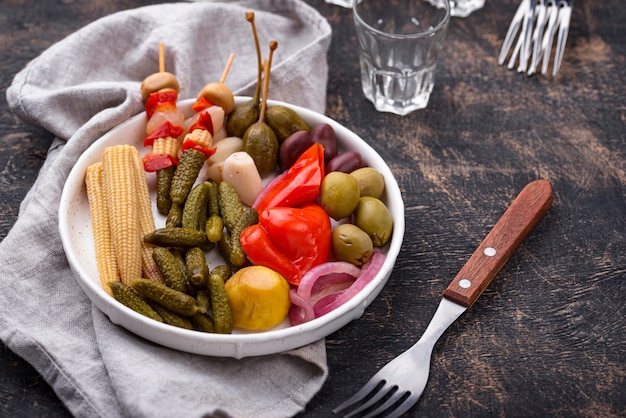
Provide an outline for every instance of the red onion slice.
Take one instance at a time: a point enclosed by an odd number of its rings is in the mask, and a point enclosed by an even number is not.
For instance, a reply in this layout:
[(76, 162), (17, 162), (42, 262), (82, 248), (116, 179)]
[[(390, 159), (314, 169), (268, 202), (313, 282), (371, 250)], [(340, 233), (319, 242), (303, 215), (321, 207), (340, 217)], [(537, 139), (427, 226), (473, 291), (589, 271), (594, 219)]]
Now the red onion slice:
[(290, 320), (292, 325), (299, 325), (321, 316), (344, 304), (371, 282), (380, 270), (386, 256), (381, 250), (376, 248), (370, 259), (361, 269), (347, 262), (329, 262), (316, 266), (304, 275), (297, 289), (292, 289), (290, 293), (291, 307), (289, 313)]
[(375, 249), (370, 259), (363, 267), (360, 274), (351, 287), (344, 291), (333, 300), (328, 299), (323, 303), (324, 299), (320, 301), (319, 305), (314, 307), (315, 318), (319, 317), (337, 308), (345, 303), (353, 297), (369, 283), (372, 281), (382, 266), (387, 256), (378, 249)]
[(291, 302), (291, 306), (289, 310), (289, 316), (290, 322), (292, 326), (299, 325), (303, 323), (307, 322), (315, 318), (313, 308), (309, 302), (310, 301), (305, 300), (297, 294), (296, 289), (291, 289), (289, 293), (289, 297)]
[(349, 274), (355, 278), (359, 276), (360, 272), (360, 269), (351, 263), (340, 261), (333, 262), (327, 262), (314, 267), (307, 272), (303, 277), (297, 288), (297, 292), (303, 299), (308, 300), (311, 298), (313, 286), (315, 285), (316, 281), (325, 276), (332, 274)]

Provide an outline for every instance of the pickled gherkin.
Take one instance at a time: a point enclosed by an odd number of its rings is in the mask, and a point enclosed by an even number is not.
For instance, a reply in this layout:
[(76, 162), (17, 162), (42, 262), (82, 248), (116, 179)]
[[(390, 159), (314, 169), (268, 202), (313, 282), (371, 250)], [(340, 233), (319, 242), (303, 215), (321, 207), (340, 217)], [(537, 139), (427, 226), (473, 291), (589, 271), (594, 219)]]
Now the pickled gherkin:
[(218, 215), (212, 215), (206, 220), (205, 231), (207, 237), (210, 242), (218, 242), (222, 239), (224, 224), (222, 217)]
[(157, 171), (157, 195), (156, 199), (157, 207), (159, 213), (166, 216), (170, 211), (171, 206), (172, 202), (170, 194), (171, 183), (175, 170), (174, 165), (161, 169)]
[(225, 283), (232, 275), (232, 271), (231, 269), (228, 265), (224, 264), (223, 264), (216, 266), (211, 272), (211, 274), (219, 275)]
[(258, 214), (256, 210), (252, 208), (245, 208), (230, 230), (222, 234), (222, 239), (217, 243), (224, 259), (233, 266), (238, 267), (242, 266), (246, 260), (246, 255), (241, 245), (239, 238), (243, 230), (249, 226), (258, 223)]
[(131, 287), (127, 286), (120, 282), (115, 281), (108, 283), (114, 298), (119, 302), (133, 310), (147, 317), (155, 320), (159, 322), (164, 322), (163, 318), (147, 303), (147, 301), (134, 291)]
[(141, 295), (146, 298), (161, 305), (182, 316), (191, 316), (199, 311), (195, 298), (184, 293), (173, 289), (163, 284), (146, 279), (140, 278), (134, 279), (131, 283), (131, 287)]
[(187, 251), (182, 250), (178, 248), (168, 248), (174, 256), (176, 260), (179, 265), (184, 277), (185, 281), (185, 285), (186, 293), (194, 297), (197, 291), (195, 286), (191, 283), (191, 275), (188, 270), (185, 260), (185, 256)]
[(150, 301), (148, 303), (152, 309), (156, 312), (163, 318), (163, 322), (167, 324), (181, 328), (188, 329), (193, 329), (193, 326), (189, 318), (179, 315), (166, 308), (159, 304), (155, 302)]
[(202, 152), (194, 149), (186, 149), (182, 154), (179, 161), (179, 164), (172, 179), (170, 191), (170, 195), (173, 203), (183, 205), (194, 184), (201, 169), (205, 162), (206, 158)]
[[(204, 314), (208, 312), (211, 308), (211, 299), (208, 290), (198, 290), (196, 297), (196, 301), (198, 308), (199, 312)], [(208, 279), (207, 281), (207, 287), (208, 285)]]
[(224, 286), (224, 280), (219, 275), (211, 274), (209, 278), (209, 284), (211, 299), (211, 303), (213, 315), (213, 319), (215, 326), (215, 330), (217, 333), (228, 334), (232, 332), (233, 328), (233, 319), (230, 304)]
[(182, 227), (196, 229), (202, 231), (204, 230), (207, 218), (207, 210), (211, 185), (207, 182), (203, 182), (193, 187), (190, 192), (184, 205), (182, 216)]
[(198, 288), (205, 288), (207, 285), (210, 272), (206, 261), (204, 251), (198, 247), (192, 247), (185, 253), (185, 264), (190, 276), (191, 283)]
[(215, 325), (213, 319), (207, 315), (199, 312), (191, 316), (191, 321), (195, 329), (202, 332), (213, 333), (215, 332)]
[(212, 243), (209, 242), (205, 232), (189, 228), (171, 228), (166, 227), (157, 229), (151, 233), (144, 236), (144, 242), (150, 244), (163, 247), (176, 247), (183, 248), (200, 247), (206, 250), (212, 249)]
[(243, 212), (243, 206), (239, 197), (235, 189), (227, 182), (224, 181), (219, 184), (219, 190), (218, 199), (220, 211), (224, 224), (229, 231), (232, 230)]
[(161, 247), (155, 247), (152, 252), (152, 256), (167, 285), (171, 288), (182, 292), (186, 292), (186, 271), (181, 269), (181, 265), (174, 255), (167, 248)]
[(175, 228), (182, 226), (182, 221), (183, 205), (173, 203), (170, 205), (170, 209), (165, 222), (166, 227), (170, 227)]
[(219, 186), (213, 179), (209, 179), (205, 182), (209, 184), (209, 196), (207, 206), (207, 216), (220, 215), (220, 211), (218, 198), (219, 190)]

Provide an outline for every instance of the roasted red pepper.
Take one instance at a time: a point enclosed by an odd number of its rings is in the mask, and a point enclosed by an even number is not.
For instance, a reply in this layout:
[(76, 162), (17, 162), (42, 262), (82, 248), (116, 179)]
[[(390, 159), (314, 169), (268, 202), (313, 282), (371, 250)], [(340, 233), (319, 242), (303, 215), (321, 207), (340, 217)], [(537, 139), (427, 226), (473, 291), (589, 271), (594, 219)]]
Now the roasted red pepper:
[(254, 207), (259, 213), (266, 209), (279, 206), (297, 207), (305, 203), (313, 202), (319, 195), (320, 188), (324, 175), (324, 150), (322, 145), (315, 143), (305, 151), (287, 171), (282, 178), (271, 185), (269, 190), (265, 191), (263, 195), (255, 202)]
[(183, 129), (179, 126), (172, 125), (168, 120), (162, 124), (156, 129), (145, 139), (143, 144), (145, 147), (152, 146), (155, 139), (164, 138), (168, 137), (177, 138), (183, 133)]
[(282, 275), (293, 285), (298, 285), (303, 275), (313, 267), (322, 263), (327, 260), (331, 242), (331, 225), (329, 216), (321, 206), (310, 202), (298, 208), (284, 207), (276, 207), (265, 210), (259, 214), (259, 223), (244, 229), (240, 236), (241, 246), (252, 263), (273, 269)]
[(212, 104), (206, 97), (202, 96), (192, 105), (192, 109), (196, 112), (199, 112), (212, 106), (213, 106), (213, 102)]
[(201, 146), (191, 140), (185, 140), (182, 145), (181, 149), (183, 152), (188, 149), (194, 149), (203, 153), (204, 154), (206, 159), (207, 159), (215, 153), (217, 149), (216, 147), (209, 149)]
[(152, 92), (146, 101), (146, 115), (149, 120), (156, 111), (176, 110), (176, 104), (178, 93), (174, 90), (168, 90), (164, 91)]
[(192, 132), (196, 129), (201, 129), (206, 130), (212, 135), (214, 135), (213, 122), (210, 113), (206, 112), (200, 113), (197, 121), (189, 128), (188, 132)]
[(147, 172), (155, 172), (161, 169), (174, 165), (174, 166), (178, 165), (178, 159), (167, 154), (155, 154), (149, 151), (143, 158), (144, 170)]

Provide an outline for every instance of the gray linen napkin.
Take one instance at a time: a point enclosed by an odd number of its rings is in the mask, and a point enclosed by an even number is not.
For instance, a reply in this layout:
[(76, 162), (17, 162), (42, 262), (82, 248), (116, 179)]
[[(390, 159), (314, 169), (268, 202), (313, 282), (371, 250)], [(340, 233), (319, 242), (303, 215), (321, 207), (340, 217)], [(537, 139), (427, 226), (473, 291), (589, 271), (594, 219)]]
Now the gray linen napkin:
[(49, 48), (17, 75), (6, 94), (10, 106), (23, 120), (42, 126), (56, 136), (36, 182), (21, 205), (19, 219), (0, 246), (0, 339), (39, 371), (75, 417), (199, 417), (204, 416), (271, 417), (291, 416), (301, 411), (325, 381), (328, 375), (324, 340), (282, 354), (238, 360), (207, 357), (183, 353), (148, 342), (111, 323), (79, 289), (66, 260), (57, 228), (59, 199), (68, 172), (84, 150), (108, 130), (145, 109), (138, 89), (142, 79), (158, 69), (158, 43), (166, 43), (166, 70), (176, 74), (181, 86), (180, 99), (194, 97), (206, 82), (219, 80), (230, 53), (237, 54), (226, 83), (237, 94), (252, 94), (256, 80), (256, 56), (249, 23), (244, 20), (245, 11), (254, 9), (264, 57), (271, 39), (280, 42), (274, 57), (270, 97), (324, 112), (327, 71), (326, 55), (332, 34), (328, 23), (312, 8), (297, 0), (262, 0), (230, 3), (183, 3), (152, 6), (117, 13), (95, 21)]

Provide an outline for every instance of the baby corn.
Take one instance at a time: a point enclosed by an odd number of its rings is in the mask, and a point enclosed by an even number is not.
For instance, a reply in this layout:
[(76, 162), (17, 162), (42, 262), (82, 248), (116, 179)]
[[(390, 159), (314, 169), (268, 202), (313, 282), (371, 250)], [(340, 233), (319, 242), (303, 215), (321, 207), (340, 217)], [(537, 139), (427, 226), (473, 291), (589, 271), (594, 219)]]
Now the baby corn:
[(94, 239), (95, 253), (100, 281), (103, 288), (106, 292), (112, 295), (112, 291), (108, 284), (112, 282), (119, 282), (120, 278), (111, 237), (108, 212), (103, 189), (102, 178), (102, 163), (98, 162), (88, 167), (86, 171), (85, 180), (87, 194), (89, 203)]
[(177, 139), (172, 137), (164, 137), (155, 139), (152, 146), (152, 153), (160, 155), (169, 155), (173, 157), (177, 157), (179, 147), (179, 143)]
[(142, 269), (145, 278), (157, 281), (163, 283), (163, 278), (152, 256), (153, 246), (143, 243), (143, 236), (153, 232), (155, 229), (155, 224), (151, 204), (151, 200), (143, 168), (143, 163), (138, 151), (133, 147), (134, 152), (131, 152), (134, 164), (134, 177), (137, 192), (136, 197), (136, 202), (138, 209), (139, 224), (142, 240), (141, 250), (142, 256)]
[(207, 149), (211, 147), (213, 138), (210, 132), (204, 129), (195, 129), (189, 133), (185, 136), (184, 141), (190, 141), (197, 145)]
[(129, 145), (120, 145), (106, 148), (102, 156), (104, 190), (110, 221), (110, 227), (112, 240), (122, 283), (129, 285), (135, 279), (142, 277), (142, 249), (143, 241), (141, 231), (137, 198), (138, 192), (137, 182), (135, 178), (135, 164), (133, 154), (138, 152), (135, 148)]

